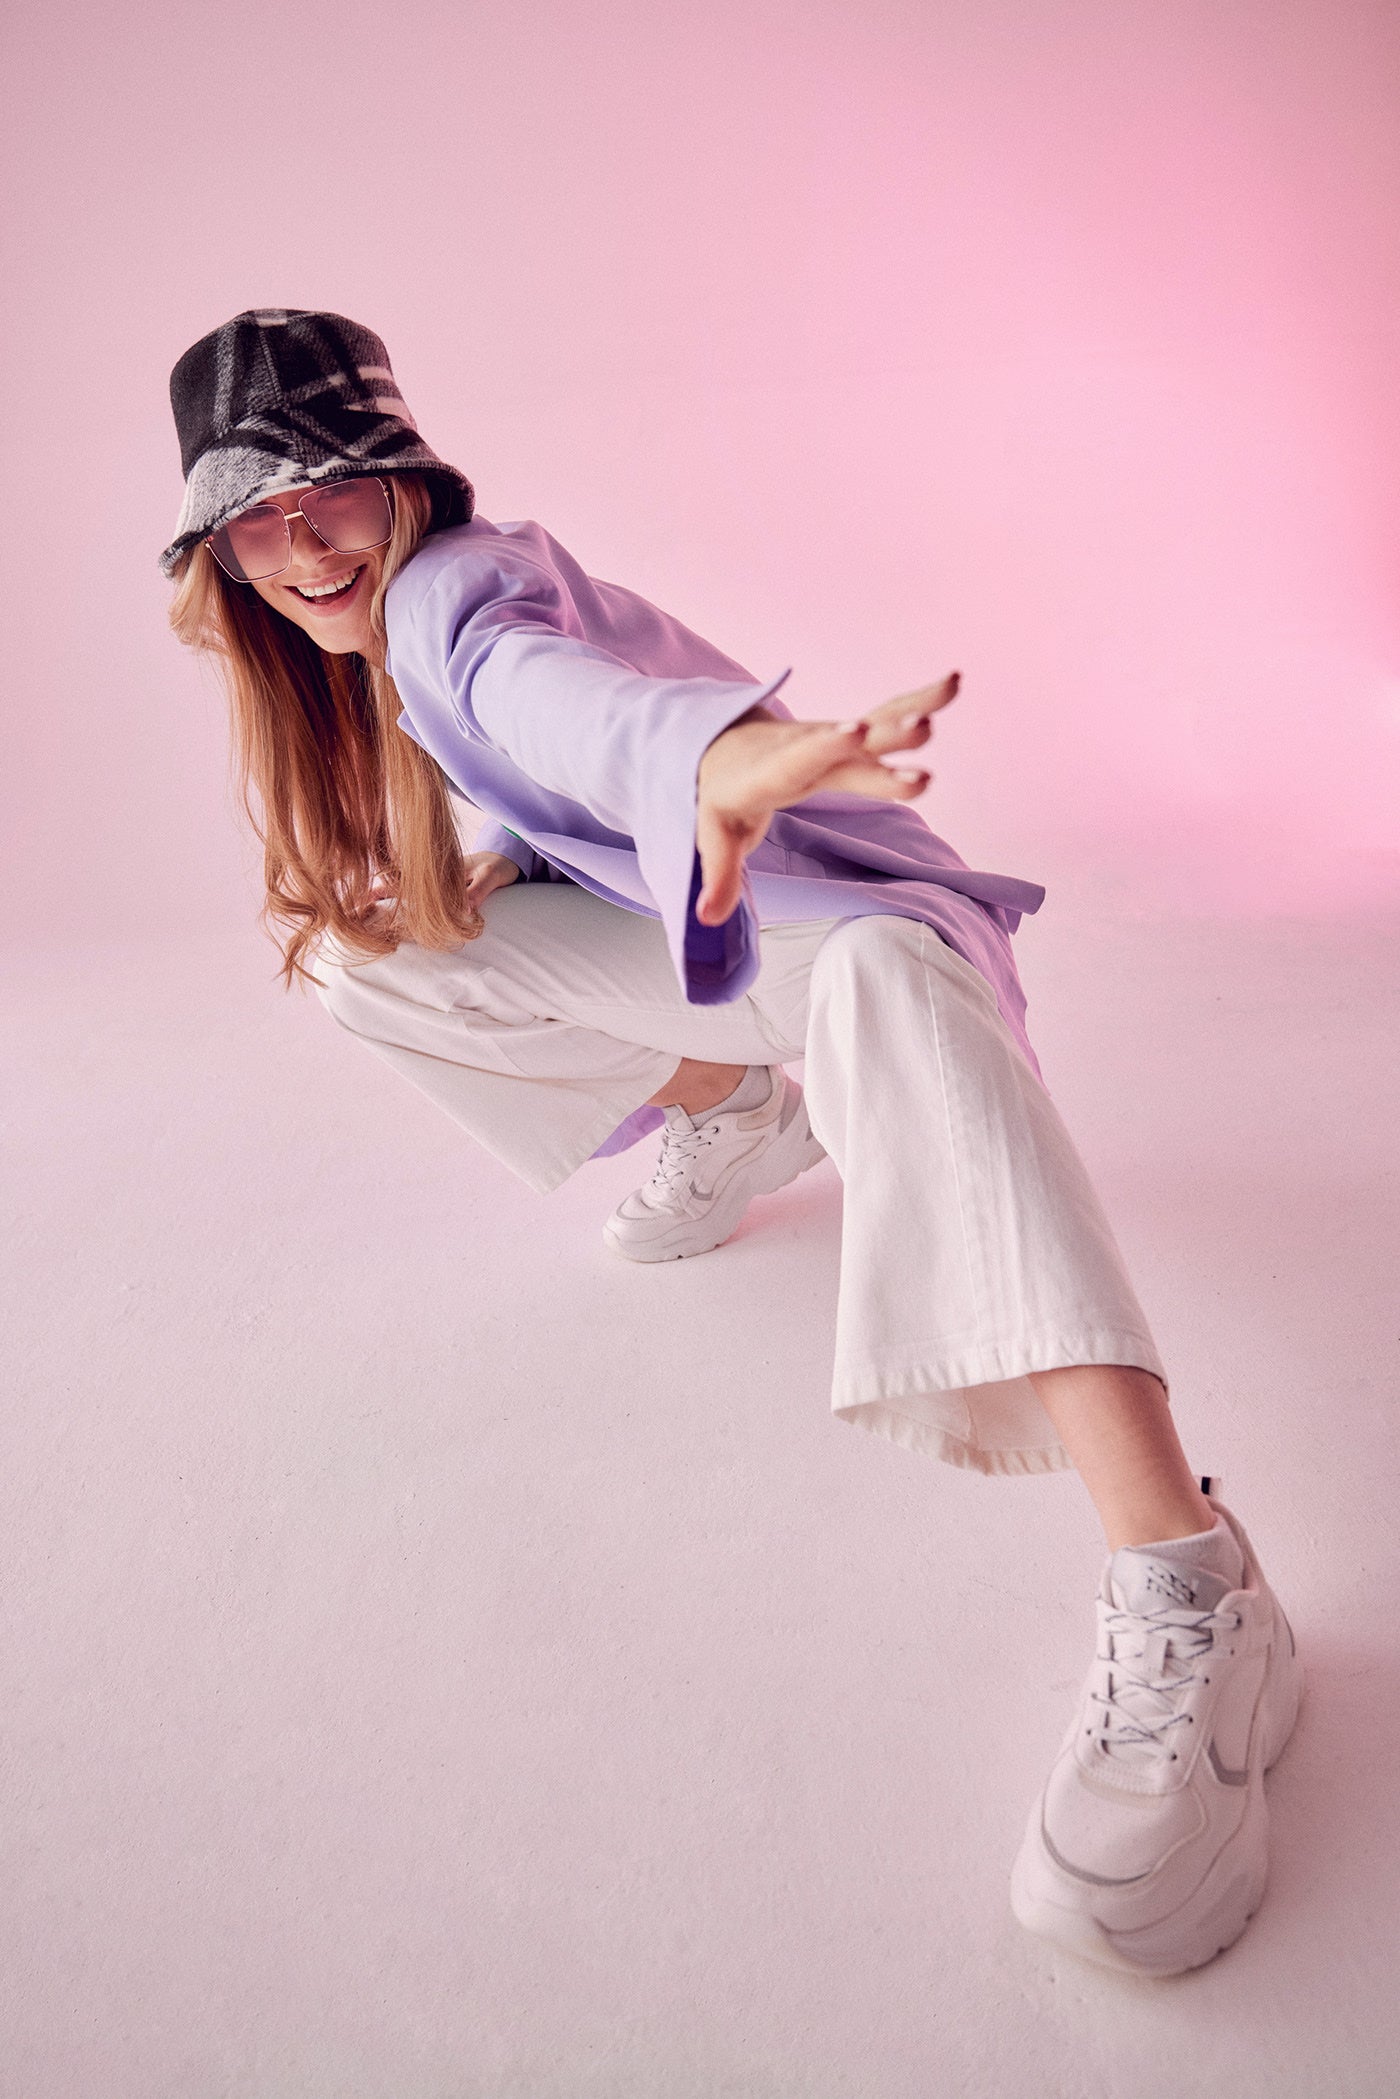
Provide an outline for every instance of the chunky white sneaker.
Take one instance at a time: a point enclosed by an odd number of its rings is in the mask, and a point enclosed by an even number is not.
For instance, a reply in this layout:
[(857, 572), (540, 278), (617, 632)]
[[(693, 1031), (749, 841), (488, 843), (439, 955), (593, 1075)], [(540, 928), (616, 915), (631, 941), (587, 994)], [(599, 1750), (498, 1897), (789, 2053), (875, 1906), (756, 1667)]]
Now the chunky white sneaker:
[(1302, 1679), (1292, 1634), (1237, 1518), (1211, 1497), (1243, 1549), (1245, 1573), (1237, 1590), (1215, 1573), (1133, 1551), (1116, 1553), (1107, 1565), (1100, 1599), (1097, 1653), (1082, 1705), (1031, 1819), (1012, 1874), (1012, 1908), (1023, 1926), (1092, 1961), (1155, 1977), (1200, 1966), (1239, 1937), (1262, 1898), (1266, 1881), (1268, 1820), (1262, 1778), (1286, 1745), (1296, 1717)]
[(810, 1128), (802, 1090), (778, 1067), (768, 1100), (761, 1106), (745, 1110), (717, 1111), (695, 1120), (679, 1108), (667, 1108), (660, 1157), (651, 1180), (624, 1200), (605, 1224), (603, 1238), (611, 1250), (634, 1261), (667, 1261), (712, 1250), (732, 1234), (753, 1196), (778, 1190), (826, 1156)]

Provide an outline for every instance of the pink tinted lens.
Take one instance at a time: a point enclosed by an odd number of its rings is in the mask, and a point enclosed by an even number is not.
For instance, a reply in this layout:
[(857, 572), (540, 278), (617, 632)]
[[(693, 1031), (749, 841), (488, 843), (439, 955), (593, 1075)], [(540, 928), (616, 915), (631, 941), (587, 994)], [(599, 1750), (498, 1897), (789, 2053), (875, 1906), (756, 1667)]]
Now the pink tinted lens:
[(260, 504), (244, 512), (210, 535), (210, 544), (221, 565), (238, 581), (250, 581), (269, 577), (287, 566), (290, 558), (290, 543), (287, 521), (282, 511), (276, 505)]
[(313, 528), (334, 550), (347, 553), (366, 550), (386, 543), (391, 536), (392, 520), (387, 494), (378, 479), (361, 477), (333, 483), (310, 491), (302, 498), (302, 512)]

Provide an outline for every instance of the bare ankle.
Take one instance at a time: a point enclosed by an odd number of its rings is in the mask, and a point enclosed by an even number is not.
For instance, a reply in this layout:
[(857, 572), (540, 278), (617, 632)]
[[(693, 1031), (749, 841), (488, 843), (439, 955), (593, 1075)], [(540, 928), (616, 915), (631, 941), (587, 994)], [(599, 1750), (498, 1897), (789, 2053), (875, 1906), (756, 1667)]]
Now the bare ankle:
[(729, 1097), (740, 1085), (748, 1068), (744, 1065), (713, 1064), (699, 1060), (682, 1059), (671, 1079), (652, 1096), (648, 1105), (679, 1108), (691, 1116), (703, 1115)]
[(1134, 1366), (1078, 1365), (1031, 1373), (1032, 1382), (1096, 1506), (1110, 1551), (1124, 1545), (1156, 1543), (1210, 1529), (1216, 1515), (1198, 1486), (1177, 1437), (1164, 1386), (1154, 1374)]

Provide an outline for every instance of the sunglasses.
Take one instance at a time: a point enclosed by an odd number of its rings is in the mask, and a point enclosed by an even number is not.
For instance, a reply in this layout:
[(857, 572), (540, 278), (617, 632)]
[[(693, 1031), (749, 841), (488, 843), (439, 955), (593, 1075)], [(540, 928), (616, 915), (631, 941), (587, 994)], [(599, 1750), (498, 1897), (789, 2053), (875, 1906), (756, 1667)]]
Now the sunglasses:
[(265, 580), (285, 571), (292, 561), (291, 521), (299, 515), (324, 545), (344, 554), (366, 551), (386, 544), (392, 532), (392, 513), (387, 485), (377, 477), (360, 476), (336, 481), (307, 491), (297, 509), (287, 513), (274, 503), (259, 503), (243, 511), (208, 536), (209, 549), (230, 578), (243, 583)]

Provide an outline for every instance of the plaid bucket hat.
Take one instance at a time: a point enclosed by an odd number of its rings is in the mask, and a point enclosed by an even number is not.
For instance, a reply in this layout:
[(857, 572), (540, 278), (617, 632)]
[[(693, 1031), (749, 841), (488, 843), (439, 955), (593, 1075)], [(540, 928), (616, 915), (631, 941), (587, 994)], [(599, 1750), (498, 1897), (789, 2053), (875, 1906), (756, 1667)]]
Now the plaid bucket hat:
[(168, 577), (185, 551), (254, 502), (286, 489), (364, 474), (421, 473), (434, 501), (431, 529), (470, 521), (475, 504), (471, 482), (425, 445), (396, 385), (384, 344), (372, 331), (339, 315), (318, 311), (260, 309), (244, 311), (197, 342), (181, 358), (171, 374), (170, 393), (187, 487), (174, 538), (159, 559)]

